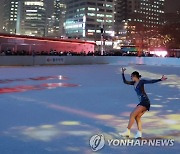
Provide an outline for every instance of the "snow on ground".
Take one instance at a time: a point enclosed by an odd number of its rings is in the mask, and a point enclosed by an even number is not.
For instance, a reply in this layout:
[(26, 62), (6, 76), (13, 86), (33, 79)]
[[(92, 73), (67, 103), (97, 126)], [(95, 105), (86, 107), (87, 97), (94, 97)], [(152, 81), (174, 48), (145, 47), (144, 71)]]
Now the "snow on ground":
[[(76, 65), (76, 66), (18, 67), (8, 67), (0, 68), (0, 153), (5, 154), (62, 154), (79, 153), (88, 154), (92, 153), (89, 143), (90, 137), (96, 134), (104, 134), (107, 139), (113, 138), (114, 139), (118, 138), (118, 132), (125, 131), (127, 124), (129, 115), (138, 102), (136, 95), (132, 86), (125, 85), (122, 81), (120, 69), (123, 66), (117, 65)], [(140, 147), (137, 146), (133, 147), (110, 147), (106, 144), (104, 148), (97, 153), (101, 154), (128, 153), (132, 152), (140, 154), (161, 153), (166, 154), (179, 152), (180, 138), (180, 72), (178, 67), (158, 66), (132, 65), (127, 66), (126, 78), (129, 79), (129, 74), (135, 70), (139, 71), (143, 77), (149, 79), (156, 78), (160, 78), (162, 74), (167, 75), (168, 79), (167, 81), (150, 85), (146, 85), (146, 90), (151, 100), (152, 105), (151, 110), (144, 115), (143, 120), (144, 138), (162, 138), (175, 140), (175, 145), (171, 147), (150, 147), (146, 146)], [(136, 128), (136, 124), (131, 131), (135, 134)]]

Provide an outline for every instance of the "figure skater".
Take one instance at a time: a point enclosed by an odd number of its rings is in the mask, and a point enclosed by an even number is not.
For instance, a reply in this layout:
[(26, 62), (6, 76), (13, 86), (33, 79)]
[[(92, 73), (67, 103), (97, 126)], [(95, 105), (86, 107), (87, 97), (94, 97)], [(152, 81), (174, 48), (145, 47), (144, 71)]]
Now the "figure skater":
[(144, 113), (148, 110), (149, 112), (150, 108), (150, 101), (144, 89), (144, 84), (150, 84), (166, 80), (168, 79), (163, 75), (161, 79), (151, 80), (147, 80), (141, 79), (141, 75), (136, 71), (131, 74), (131, 77), (132, 81), (127, 81), (125, 78), (124, 73), (126, 69), (127, 68), (122, 68), (122, 75), (123, 81), (124, 83), (129, 85), (133, 85), (139, 99), (139, 103), (134, 110), (134, 111), (131, 112), (128, 126), (126, 131), (122, 133), (118, 133), (123, 137), (130, 137), (130, 130), (134, 122), (136, 121), (138, 129), (137, 134), (135, 136), (136, 139), (141, 138), (142, 138), (142, 127), (141, 118)]

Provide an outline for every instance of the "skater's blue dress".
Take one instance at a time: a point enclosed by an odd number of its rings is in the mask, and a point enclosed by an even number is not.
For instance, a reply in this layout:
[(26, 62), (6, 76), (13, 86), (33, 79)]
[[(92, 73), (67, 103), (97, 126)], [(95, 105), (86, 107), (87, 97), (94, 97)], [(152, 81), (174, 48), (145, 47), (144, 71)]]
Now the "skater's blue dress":
[(136, 106), (140, 105), (146, 107), (149, 112), (150, 108), (150, 101), (144, 89), (144, 84), (150, 84), (162, 81), (161, 79), (151, 80), (146, 80), (142, 79), (137, 83), (133, 81), (127, 81), (125, 78), (124, 73), (122, 73), (123, 82), (126, 84), (131, 85), (133, 85), (136, 92), (139, 100), (141, 102)]

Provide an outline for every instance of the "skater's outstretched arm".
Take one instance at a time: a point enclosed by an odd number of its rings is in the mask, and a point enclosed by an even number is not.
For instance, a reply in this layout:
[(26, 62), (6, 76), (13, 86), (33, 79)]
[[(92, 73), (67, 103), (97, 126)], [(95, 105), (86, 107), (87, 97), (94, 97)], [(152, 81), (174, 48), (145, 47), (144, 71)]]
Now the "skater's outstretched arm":
[(126, 69), (127, 68), (122, 68), (122, 74), (123, 82), (126, 84), (130, 85), (134, 85), (135, 82), (133, 81), (127, 81), (125, 77), (124, 73)]
[(168, 79), (163, 75), (161, 79), (149, 80), (142, 80), (144, 84), (151, 84), (155, 83), (166, 80)]

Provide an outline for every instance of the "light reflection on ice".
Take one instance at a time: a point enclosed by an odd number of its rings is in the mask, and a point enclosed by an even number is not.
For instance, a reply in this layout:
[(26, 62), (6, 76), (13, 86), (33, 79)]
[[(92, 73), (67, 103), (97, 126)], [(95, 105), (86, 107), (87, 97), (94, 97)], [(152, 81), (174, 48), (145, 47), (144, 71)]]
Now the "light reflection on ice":
[(164, 107), (162, 106), (164, 105), (158, 105), (152, 104), (151, 107), (160, 108)]
[[(9, 130), (4, 134), (12, 136), (11, 135), (17, 134), (15, 136), (19, 138), (26, 139), (26, 138), (43, 141), (47, 142), (63, 136), (72, 136), (70, 135), (81, 136), (87, 138), (97, 131), (97, 129), (100, 133), (99, 127), (91, 126), (88, 124), (85, 125), (78, 121), (61, 121), (55, 124), (48, 124), (37, 126), (33, 126), (29, 127), (25, 126), (21, 127), (13, 128)], [(143, 123), (145, 128), (144, 131), (145, 134), (150, 134), (157, 137), (157, 136), (161, 136), (166, 135), (167, 138), (169, 133), (171, 135), (168, 137), (172, 137), (173, 134), (170, 132), (176, 132), (176, 136), (180, 128), (180, 123), (179, 118), (180, 120), (180, 114), (168, 114), (162, 115), (164, 114), (159, 115), (160, 111), (152, 111), (150, 112), (146, 112), (148, 113), (143, 116)], [(68, 107), (56, 105), (56, 108), (52, 108), (48, 105), (49, 103), (48, 102), (44, 102), (39, 104), (44, 105), (56, 110), (58, 109), (61, 113), (63, 111), (71, 114), (75, 114), (79, 116), (83, 116), (85, 118), (91, 118), (100, 123), (109, 127), (110, 127), (114, 128), (117, 132), (117, 133), (123, 130), (126, 126), (128, 121), (127, 117), (123, 117), (125, 116), (129, 116), (129, 112), (121, 113), (121, 115), (110, 115), (112, 114), (107, 115), (90, 112), (80, 109), (73, 109), (73, 110)], [(111, 138), (116, 137), (111, 135), (116, 132), (104, 132), (104, 133), (108, 134)], [(161, 107), (157, 105), (155, 105), (153, 106), (156, 107)], [(173, 138), (178, 138), (175, 136), (173, 136)], [(180, 142), (179, 138), (177, 141)], [(133, 128), (134, 129), (135, 125)]]

